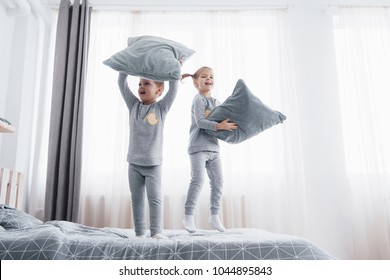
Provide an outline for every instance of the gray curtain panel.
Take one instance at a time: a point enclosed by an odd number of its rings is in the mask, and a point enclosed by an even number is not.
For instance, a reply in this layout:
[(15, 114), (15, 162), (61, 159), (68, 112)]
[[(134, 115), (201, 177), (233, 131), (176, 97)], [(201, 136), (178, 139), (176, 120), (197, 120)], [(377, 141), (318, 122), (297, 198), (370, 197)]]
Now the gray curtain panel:
[(58, 17), (55, 52), (52, 99), (49, 141), (49, 149), (44, 216), (44, 220), (64, 220), (77, 222), (78, 218), (79, 205), (82, 144), (83, 112), (83, 104), (88, 52), (90, 20), (91, 9), (88, 2), (75, 0), (73, 6), (69, 0), (61, 0)]

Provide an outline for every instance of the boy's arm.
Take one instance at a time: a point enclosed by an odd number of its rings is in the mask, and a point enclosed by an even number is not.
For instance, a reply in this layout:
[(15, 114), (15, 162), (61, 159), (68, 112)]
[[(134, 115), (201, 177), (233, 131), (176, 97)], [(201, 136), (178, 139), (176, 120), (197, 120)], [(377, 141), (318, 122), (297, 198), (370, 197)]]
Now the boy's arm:
[(165, 112), (166, 113), (168, 112), (172, 105), (177, 95), (179, 85), (179, 81), (177, 80), (173, 80), (175, 81), (169, 81), (169, 90), (161, 100), (160, 102), (161, 106)]
[(131, 108), (131, 105), (136, 102), (138, 101), (138, 100), (132, 92), (129, 87), (127, 83), (127, 75), (123, 73), (119, 73), (118, 81), (118, 85), (122, 96), (128, 108)]

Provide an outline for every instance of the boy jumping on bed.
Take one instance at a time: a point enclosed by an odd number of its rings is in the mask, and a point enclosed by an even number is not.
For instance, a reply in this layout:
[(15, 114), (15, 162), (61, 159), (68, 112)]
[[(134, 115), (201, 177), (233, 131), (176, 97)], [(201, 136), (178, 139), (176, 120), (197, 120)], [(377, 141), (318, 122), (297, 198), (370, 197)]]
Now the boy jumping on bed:
[(164, 82), (154, 81), (140, 78), (138, 91), (139, 99), (134, 95), (128, 86), (126, 74), (120, 73), (118, 81), (119, 88), (129, 111), (129, 117), (130, 135), (127, 159), (128, 163), (128, 177), (132, 201), (132, 205), (135, 233), (137, 237), (146, 238), (146, 228), (144, 203), (145, 199), (145, 190), (148, 198), (150, 217), (150, 234), (152, 238), (163, 239), (168, 238), (161, 234), (162, 230), (161, 174), (163, 135), (163, 131), (165, 118), (177, 94), (178, 88), (178, 81), (170, 81), (168, 91), (160, 101), (156, 101), (164, 91)]
[(222, 170), (219, 152), (219, 146), (217, 138), (206, 133), (205, 130), (226, 130), (231, 131), (237, 129), (237, 125), (227, 119), (220, 122), (208, 121), (207, 117), (216, 106), (220, 105), (219, 101), (212, 97), (211, 94), (214, 87), (214, 77), (213, 70), (208, 67), (200, 67), (193, 75), (185, 74), (181, 78), (192, 77), (194, 85), (198, 92), (195, 96), (192, 104), (190, 134), (188, 152), (190, 157), (191, 171), (191, 179), (185, 204), (185, 215), (183, 221), (184, 227), (188, 232), (193, 233), (197, 230), (195, 223), (194, 214), (198, 198), (204, 182), (205, 168), (210, 180), (210, 186), (211, 190), (210, 197), (210, 210), (211, 214), (209, 220), (210, 224), (216, 229), (221, 232), (225, 231), (225, 228), (221, 222), (219, 216), (219, 212), (222, 193)]

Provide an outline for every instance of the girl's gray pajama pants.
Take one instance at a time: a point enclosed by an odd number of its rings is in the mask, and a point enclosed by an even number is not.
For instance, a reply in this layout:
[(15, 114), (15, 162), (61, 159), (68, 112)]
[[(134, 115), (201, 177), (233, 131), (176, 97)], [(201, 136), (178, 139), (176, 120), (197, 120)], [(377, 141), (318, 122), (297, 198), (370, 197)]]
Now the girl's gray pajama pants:
[(212, 215), (217, 215), (219, 211), (221, 202), (223, 182), (222, 173), (222, 169), (220, 157), (218, 152), (210, 152), (198, 152), (190, 155), (191, 173), (191, 179), (187, 195), (187, 199), (185, 205), (185, 215), (193, 215), (196, 207), (197, 201), (204, 183), (205, 171), (206, 169), (210, 182), (210, 186), (211, 190), (210, 197), (210, 211)]

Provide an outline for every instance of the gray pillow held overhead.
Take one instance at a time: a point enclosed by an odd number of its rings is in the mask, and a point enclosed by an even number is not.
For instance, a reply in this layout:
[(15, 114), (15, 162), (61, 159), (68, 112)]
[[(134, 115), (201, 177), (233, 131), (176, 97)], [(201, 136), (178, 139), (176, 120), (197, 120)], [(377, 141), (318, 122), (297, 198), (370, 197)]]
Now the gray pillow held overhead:
[(156, 36), (145, 35), (143, 36), (132, 37), (128, 38), (128, 46), (123, 50), (116, 53), (102, 63), (117, 71), (130, 75), (158, 81), (162, 81), (181, 80), (181, 66), (180, 61), (184, 62), (192, 55), (196, 52), (180, 43), (171, 40)]

